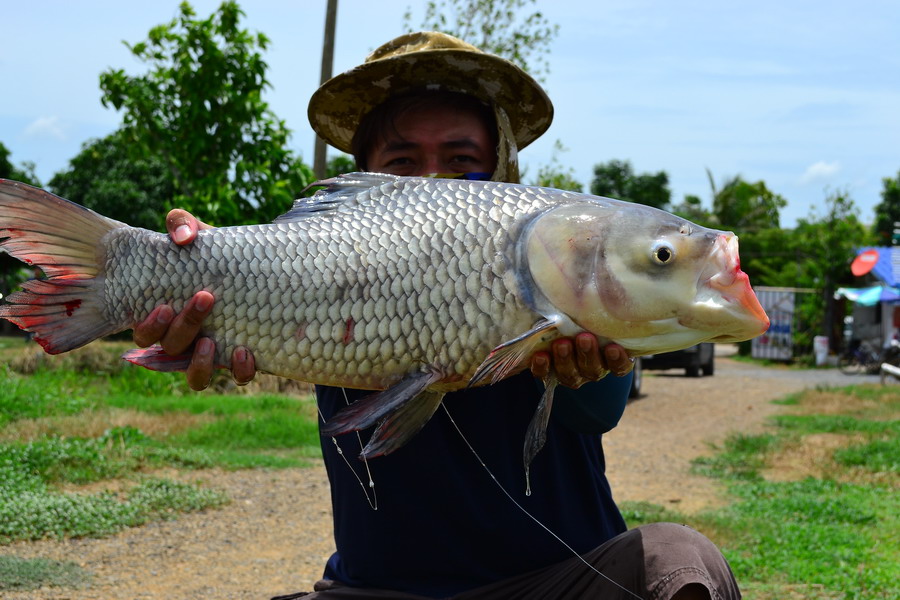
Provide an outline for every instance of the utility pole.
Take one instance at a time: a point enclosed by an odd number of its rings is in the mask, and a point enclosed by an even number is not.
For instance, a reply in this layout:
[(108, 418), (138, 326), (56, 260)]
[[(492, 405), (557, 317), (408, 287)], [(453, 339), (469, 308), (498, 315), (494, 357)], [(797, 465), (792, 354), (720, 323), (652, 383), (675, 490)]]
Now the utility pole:
[[(324, 83), (332, 77), (337, 6), (337, 0), (327, 0), (323, 47), (321, 68), (320, 85)], [(313, 171), (317, 179), (324, 179), (326, 168), (326, 142), (316, 135), (315, 143)]]

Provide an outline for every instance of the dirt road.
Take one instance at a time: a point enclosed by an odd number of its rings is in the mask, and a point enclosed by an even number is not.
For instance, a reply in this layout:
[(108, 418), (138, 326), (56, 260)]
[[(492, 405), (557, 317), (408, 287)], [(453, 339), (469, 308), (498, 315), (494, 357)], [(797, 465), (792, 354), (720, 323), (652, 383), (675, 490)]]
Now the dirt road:
[[(233, 501), (225, 508), (123, 532), (110, 538), (23, 543), (0, 549), (3, 554), (75, 561), (94, 575), (89, 587), (77, 590), (47, 589), (26, 593), (3, 593), (7, 600), (234, 599), (264, 600), (271, 596), (311, 588), (332, 548), (329, 493), (323, 467), (283, 471), (204, 472), (190, 476), (227, 491)], [(841, 375), (836, 372), (759, 369), (719, 356), (714, 377), (686, 379), (679, 371), (646, 373), (643, 397), (630, 404), (619, 426), (605, 440), (609, 476), (617, 500), (646, 500), (689, 513), (721, 501), (716, 483), (689, 473), (691, 459), (710, 452), (708, 444), (721, 442), (730, 431), (756, 432), (762, 429), (766, 418), (779, 410), (770, 400)], [(859, 377), (844, 382), (862, 382)]]

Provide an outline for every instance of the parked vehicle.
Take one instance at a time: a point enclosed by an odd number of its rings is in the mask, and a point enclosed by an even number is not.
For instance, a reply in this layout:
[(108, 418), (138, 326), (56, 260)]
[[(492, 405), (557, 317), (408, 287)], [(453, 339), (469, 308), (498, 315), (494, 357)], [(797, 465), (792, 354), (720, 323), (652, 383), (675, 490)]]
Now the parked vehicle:
[(643, 376), (642, 373), (643, 365), (643, 361), (642, 357), (636, 357), (633, 370), (633, 377), (630, 391), (628, 397), (631, 399), (639, 398), (641, 394), (641, 388)]
[(881, 365), (885, 363), (892, 366), (900, 366), (900, 342), (893, 340), (878, 353), (869, 342), (852, 339), (838, 360), (838, 366), (843, 373), (852, 374), (867, 373), (871, 374), (879, 372)]
[(841, 371), (846, 374), (877, 373), (882, 362), (880, 355), (869, 343), (856, 339), (852, 339), (847, 347), (839, 357), (838, 362), (838, 366)]
[(642, 357), (642, 367), (646, 369), (655, 370), (679, 368), (684, 368), (687, 377), (697, 377), (701, 375), (710, 376), (714, 374), (714, 360), (715, 352), (713, 343), (701, 343), (682, 350), (646, 356)]

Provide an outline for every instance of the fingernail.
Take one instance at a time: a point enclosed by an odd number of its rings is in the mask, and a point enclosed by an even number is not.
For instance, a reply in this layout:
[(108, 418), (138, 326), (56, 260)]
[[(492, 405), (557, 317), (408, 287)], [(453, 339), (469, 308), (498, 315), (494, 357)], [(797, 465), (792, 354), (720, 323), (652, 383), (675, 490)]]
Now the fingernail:
[(619, 360), (621, 357), (621, 353), (619, 349), (614, 347), (607, 350), (606, 355), (609, 360)]
[(199, 338), (196, 345), (195, 352), (206, 355), (212, 354), (214, 351), (214, 345), (211, 339), (207, 338)]
[(203, 294), (195, 300), (195, 308), (200, 311), (203, 312), (207, 311), (210, 307), (212, 303), (211, 297), (205, 294)]
[(247, 358), (247, 350), (242, 347), (238, 347), (234, 352), (234, 360), (237, 362), (246, 362)]
[(156, 322), (160, 324), (168, 324), (173, 320), (174, 312), (167, 306), (162, 306), (157, 309), (156, 317)]
[(591, 339), (587, 336), (579, 336), (575, 339), (579, 349), (584, 352), (588, 352), (592, 349), (592, 344)]
[(566, 343), (561, 343), (556, 346), (555, 352), (559, 357), (564, 358), (569, 356), (570, 350), (570, 346)]
[(179, 225), (175, 230), (172, 236), (174, 241), (179, 244), (184, 242), (188, 240), (192, 234), (191, 228), (187, 225)]

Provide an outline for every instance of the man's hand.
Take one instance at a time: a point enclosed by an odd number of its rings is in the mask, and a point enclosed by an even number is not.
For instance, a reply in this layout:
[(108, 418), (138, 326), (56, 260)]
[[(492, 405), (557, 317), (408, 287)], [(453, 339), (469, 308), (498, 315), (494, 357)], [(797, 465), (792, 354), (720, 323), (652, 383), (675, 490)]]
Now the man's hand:
[[(214, 299), (210, 292), (200, 291), (193, 296), (178, 315), (169, 305), (161, 305), (155, 308), (145, 320), (134, 328), (133, 338), (136, 345), (143, 348), (158, 342), (167, 354), (178, 355), (187, 352), (194, 345), (191, 362), (186, 373), (187, 382), (193, 390), (203, 390), (209, 385), (214, 368), (215, 345), (210, 338), (197, 338), (204, 320), (212, 310)], [(186, 245), (193, 242), (199, 230), (212, 228), (183, 210), (175, 209), (167, 213), (166, 226), (172, 240), (179, 245)], [(245, 347), (238, 347), (233, 352), (231, 365), (233, 378), (238, 385), (249, 383), (255, 376), (255, 363), (252, 355)]]
[(534, 377), (543, 378), (553, 370), (562, 385), (575, 389), (590, 381), (597, 381), (610, 371), (618, 376), (623, 376), (633, 369), (633, 363), (623, 348), (616, 344), (609, 344), (601, 350), (596, 337), (592, 334), (582, 332), (572, 338), (562, 338), (552, 342), (550, 351), (538, 352), (533, 355), (531, 361), (531, 370)]

